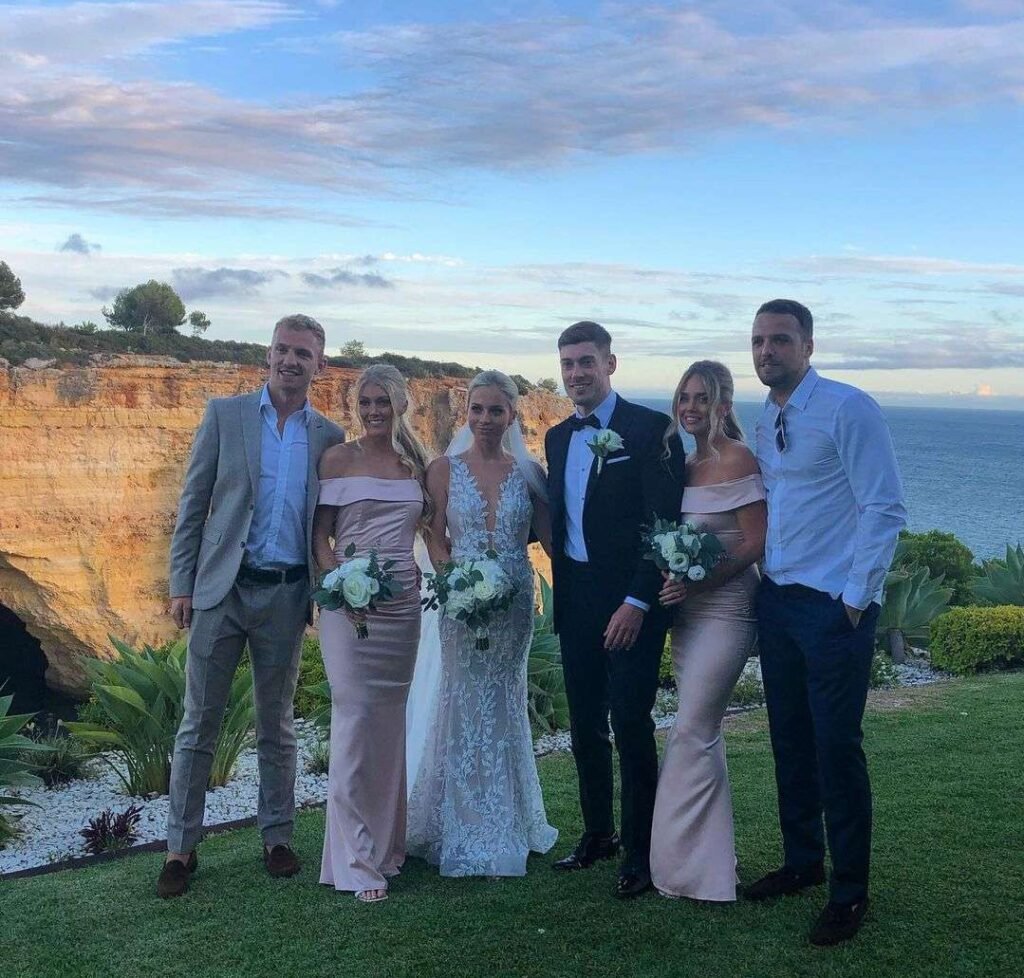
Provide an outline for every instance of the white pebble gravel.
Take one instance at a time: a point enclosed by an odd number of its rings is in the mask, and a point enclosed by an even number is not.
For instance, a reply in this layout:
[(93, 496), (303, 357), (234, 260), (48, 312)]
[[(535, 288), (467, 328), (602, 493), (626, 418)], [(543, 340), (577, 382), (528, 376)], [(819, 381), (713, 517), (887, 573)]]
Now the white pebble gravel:
[[(79, 831), (106, 808), (119, 813), (132, 805), (142, 806), (142, 813), (137, 827), (138, 843), (161, 841), (166, 837), (167, 795), (150, 799), (127, 796), (121, 781), (106, 763), (97, 759), (90, 762), (92, 776), (55, 788), (18, 789), (19, 796), (40, 806), (7, 810), (21, 816), (19, 822), (20, 834), (0, 850), (0, 875), (88, 854)], [(258, 792), (258, 770), (255, 749), (241, 754), (232, 779), (227, 785), (207, 792), (205, 824), (209, 826), (255, 816)], [(299, 752), (296, 782), (296, 803), (299, 807), (324, 802), (327, 791), (327, 776), (306, 773), (305, 762), (318, 735), (312, 726), (299, 721), (297, 725)]]
[[(20, 834), (0, 850), (0, 875), (86, 855), (85, 841), (79, 833), (89, 820), (108, 808), (118, 813), (133, 804), (143, 808), (137, 828), (139, 844), (165, 839), (168, 798), (164, 796), (148, 799), (127, 796), (117, 775), (102, 760), (91, 761), (91, 776), (54, 789), (17, 789), (17, 795), (40, 806), (18, 809)], [(205, 824), (209, 826), (255, 816), (258, 791), (258, 770), (255, 750), (249, 750), (240, 757), (232, 780), (226, 786), (207, 792)], [(296, 802), (299, 807), (325, 802), (327, 792), (327, 776), (307, 773), (305, 764), (319, 736), (314, 726), (301, 720), (297, 722), (299, 756), (296, 783)], [(949, 677), (931, 668), (924, 657), (894, 667), (899, 686), (921, 686)], [(653, 715), (657, 729), (668, 729), (675, 722), (675, 698), (673, 693), (661, 690)], [(537, 756), (571, 749), (568, 731), (538, 737), (533, 748)], [(748, 671), (757, 674), (756, 659), (748, 667)]]

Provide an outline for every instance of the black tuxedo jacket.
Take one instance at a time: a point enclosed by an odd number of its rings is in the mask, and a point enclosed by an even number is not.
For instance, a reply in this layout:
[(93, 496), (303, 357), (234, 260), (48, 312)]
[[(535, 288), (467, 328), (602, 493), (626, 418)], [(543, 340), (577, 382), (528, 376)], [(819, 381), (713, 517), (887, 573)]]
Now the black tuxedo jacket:
[[(624, 448), (606, 457), (600, 476), (595, 462), (590, 471), (583, 511), (583, 533), (590, 564), (606, 578), (610, 586), (622, 591), (622, 600), (631, 595), (657, 609), (657, 595), (662, 585), (661, 574), (652, 562), (640, 558), (641, 531), (658, 517), (678, 520), (683, 489), (685, 452), (678, 437), (670, 439), (670, 456), (665, 459), (663, 437), (670, 422), (667, 415), (627, 401), (617, 394), (617, 402), (608, 426), (623, 438)], [(554, 625), (556, 633), (561, 625), (560, 598), (568, 562), (566, 555), (565, 468), (572, 431), (568, 418), (548, 431), (545, 438), (552, 531), (554, 590)]]

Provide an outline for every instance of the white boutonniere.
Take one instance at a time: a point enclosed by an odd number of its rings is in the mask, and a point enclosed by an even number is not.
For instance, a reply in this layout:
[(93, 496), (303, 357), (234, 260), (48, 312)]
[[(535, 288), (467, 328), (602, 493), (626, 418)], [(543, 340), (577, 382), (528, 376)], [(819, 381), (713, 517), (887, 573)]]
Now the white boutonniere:
[(591, 440), (586, 443), (597, 458), (597, 475), (600, 475), (605, 460), (610, 454), (624, 449), (624, 440), (618, 433), (609, 428), (601, 428), (595, 432)]

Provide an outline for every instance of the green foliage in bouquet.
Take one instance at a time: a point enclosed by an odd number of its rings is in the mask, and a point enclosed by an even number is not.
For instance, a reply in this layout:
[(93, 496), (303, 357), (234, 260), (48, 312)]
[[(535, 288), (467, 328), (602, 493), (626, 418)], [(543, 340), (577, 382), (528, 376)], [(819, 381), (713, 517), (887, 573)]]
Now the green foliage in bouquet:
[(920, 533), (902, 530), (893, 561), (892, 570), (910, 570), (925, 566), (933, 579), (941, 579), (944, 585), (952, 590), (950, 605), (973, 604), (972, 581), (976, 573), (973, 552), (953, 534), (936, 530)]
[(1024, 606), (1024, 549), (1019, 542), (1015, 549), (1007, 544), (1005, 560), (995, 560), (986, 562), (982, 569), (982, 574), (973, 581), (973, 593), (979, 601), (992, 605), (1009, 605)]
[[(704, 579), (725, 555), (725, 548), (715, 534), (699, 531), (693, 523), (686, 521), (679, 523), (659, 518), (649, 528), (645, 528), (642, 537), (643, 559), (652, 561), (660, 570), (670, 573), (674, 579), (696, 581)], [(700, 575), (691, 572), (692, 568), (700, 568)], [(666, 540), (671, 540), (671, 547), (666, 551)]]
[(553, 604), (551, 587), (543, 576), (538, 573), (541, 601), (534, 619), (534, 628), (528, 661), (528, 705), (531, 723), (536, 731), (548, 733), (567, 728), (569, 724), (568, 706), (561, 663), (560, 643), (553, 629)]
[(1010, 606), (953, 608), (933, 622), (931, 629), (931, 661), (934, 666), (959, 674), (1024, 665), (1024, 606)]
[[(319, 587), (311, 597), (322, 609), (334, 611), (349, 608), (356, 611), (374, 611), (379, 603), (390, 601), (402, 591), (390, 572), (395, 560), (380, 561), (376, 552), (372, 550), (365, 557), (355, 558), (356, 548), (354, 543), (348, 545), (344, 552), (345, 562), (321, 576)], [(368, 635), (368, 628), (363, 622), (355, 626), (358, 638), (365, 639)]]
[(953, 590), (944, 586), (942, 577), (932, 578), (927, 565), (894, 570), (887, 575), (883, 603), (876, 626), (876, 642), (888, 650), (894, 662), (901, 663), (907, 660), (906, 647), (908, 642), (927, 644), (931, 622), (949, 605)]
[[(114, 660), (87, 660), (85, 665), (92, 682), (91, 691), (104, 715), (100, 722), (68, 722), (67, 729), (84, 743), (96, 749), (117, 774), (129, 795), (165, 794), (168, 788), (175, 736), (184, 712), (186, 644), (181, 641), (156, 649), (146, 645), (141, 652), (111, 637), (118, 654)], [(243, 664), (236, 673), (230, 690), (226, 712), (215, 749), (209, 787), (226, 784), (241, 752), (253, 744), (253, 712), (251, 667)]]

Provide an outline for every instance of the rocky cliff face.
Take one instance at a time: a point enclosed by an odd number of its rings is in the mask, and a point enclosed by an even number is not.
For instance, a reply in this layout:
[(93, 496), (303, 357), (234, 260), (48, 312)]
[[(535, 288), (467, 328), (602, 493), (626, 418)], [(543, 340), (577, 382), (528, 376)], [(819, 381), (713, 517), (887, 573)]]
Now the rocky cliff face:
[[(54, 688), (80, 692), (84, 677), (79, 657), (108, 654), (108, 634), (136, 643), (165, 641), (175, 631), (167, 616), (167, 555), (181, 483), (193, 436), (208, 399), (254, 390), (265, 380), (261, 368), (120, 356), (96, 367), (79, 369), (11, 368), (0, 360), (0, 603), (16, 614), (40, 642), (49, 662), (47, 681)], [(413, 425), (428, 445), (443, 449), (463, 417), (466, 381), (424, 378), (410, 383), (416, 406)], [(350, 407), (358, 370), (331, 368), (315, 384), (310, 397), (316, 407), (349, 430), (355, 430)], [(567, 413), (565, 399), (538, 390), (520, 400), (520, 414), (528, 444), (540, 456), (544, 431)]]

